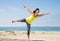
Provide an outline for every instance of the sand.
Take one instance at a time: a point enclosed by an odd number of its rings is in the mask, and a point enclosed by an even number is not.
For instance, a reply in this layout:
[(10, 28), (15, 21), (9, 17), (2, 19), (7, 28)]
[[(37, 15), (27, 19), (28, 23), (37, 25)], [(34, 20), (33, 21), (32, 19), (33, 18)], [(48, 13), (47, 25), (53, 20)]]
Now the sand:
[[(31, 40), (36, 41), (60, 41), (60, 32), (44, 32), (40, 31), (42, 32), (38, 31), (34, 31), (36, 32), (31, 32), (30, 35), (30, 40), (33, 41)], [(0, 41), (23, 41), (27, 40), (27, 35), (26, 31), (0, 31)]]

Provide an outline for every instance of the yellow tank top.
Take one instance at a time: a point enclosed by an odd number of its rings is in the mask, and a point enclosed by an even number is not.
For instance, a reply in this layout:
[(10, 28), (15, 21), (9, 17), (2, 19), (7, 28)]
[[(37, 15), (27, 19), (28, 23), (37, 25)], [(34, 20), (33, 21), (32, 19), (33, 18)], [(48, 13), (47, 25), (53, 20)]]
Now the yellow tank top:
[(36, 20), (36, 16), (35, 18), (33, 14), (31, 16), (26, 18), (26, 22), (30, 24), (34, 21)]

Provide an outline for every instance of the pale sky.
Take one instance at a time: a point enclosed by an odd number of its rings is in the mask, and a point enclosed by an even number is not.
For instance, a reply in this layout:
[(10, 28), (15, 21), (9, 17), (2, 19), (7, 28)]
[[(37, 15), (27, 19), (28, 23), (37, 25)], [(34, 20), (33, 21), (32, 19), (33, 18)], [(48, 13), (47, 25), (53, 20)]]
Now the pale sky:
[(8, 26), (26, 26), (25, 23), (21, 23), (20, 21), (20, 23), (16, 23), (12, 24), (11, 21), (13, 20), (17, 20), (25, 18), (30, 16), (30, 13), (23, 8), (22, 6), (23, 4), (27, 6), (25, 7), (27, 7), (33, 11), (34, 10), (36, 9), (34, 8), (38, 8), (41, 10), (40, 13), (50, 12), (48, 11), (53, 12), (52, 14), (42, 17), (38, 19), (33, 23), (32, 22), (32, 26), (60, 26), (60, 0), (0, 0), (0, 28), (2, 26), (6, 27), (6, 26), (10, 27)]

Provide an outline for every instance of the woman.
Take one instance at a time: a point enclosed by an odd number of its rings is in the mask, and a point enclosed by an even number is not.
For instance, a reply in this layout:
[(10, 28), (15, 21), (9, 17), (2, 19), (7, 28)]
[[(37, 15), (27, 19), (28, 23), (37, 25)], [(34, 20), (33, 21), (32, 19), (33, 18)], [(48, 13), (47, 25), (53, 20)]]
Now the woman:
[(31, 14), (31, 16), (21, 20), (12, 21), (12, 23), (17, 22), (25, 22), (27, 25), (28, 30), (27, 31), (28, 38), (29, 40), (30, 33), (30, 29), (32, 22), (36, 20), (36, 19), (45, 15), (51, 14), (48, 12), (44, 14), (39, 14), (40, 11), (39, 8), (37, 8), (33, 11), (32, 11), (28, 8), (26, 6), (22, 6)]

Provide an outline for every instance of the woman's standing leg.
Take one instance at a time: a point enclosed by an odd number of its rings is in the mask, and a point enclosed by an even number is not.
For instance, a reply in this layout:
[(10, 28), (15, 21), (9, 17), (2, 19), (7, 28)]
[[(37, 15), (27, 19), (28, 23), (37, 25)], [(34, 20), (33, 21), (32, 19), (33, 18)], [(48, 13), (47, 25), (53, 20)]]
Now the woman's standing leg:
[(30, 34), (30, 29), (31, 25), (29, 24), (27, 24), (27, 35), (29, 40)]

